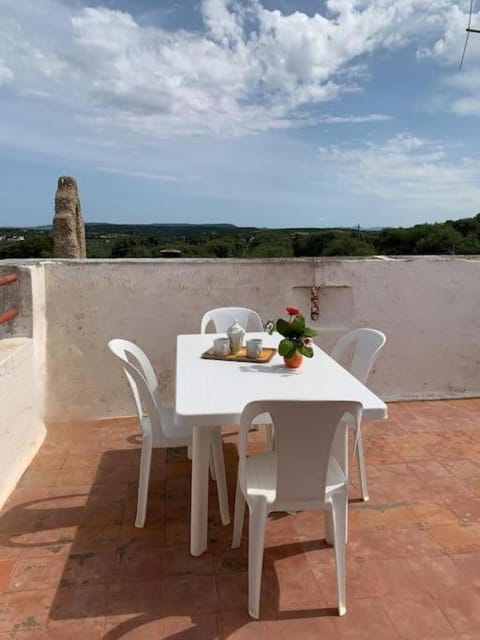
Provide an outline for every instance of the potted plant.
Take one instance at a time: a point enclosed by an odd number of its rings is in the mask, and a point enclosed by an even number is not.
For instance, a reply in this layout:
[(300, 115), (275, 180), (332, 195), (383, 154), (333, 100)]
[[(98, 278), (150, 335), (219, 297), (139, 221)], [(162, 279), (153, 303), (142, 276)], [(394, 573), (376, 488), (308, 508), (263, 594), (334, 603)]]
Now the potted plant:
[(316, 331), (306, 326), (305, 319), (298, 309), (293, 307), (285, 307), (288, 315), (288, 320), (280, 318), (274, 323), (267, 323), (267, 330), (271, 333), (276, 330), (284, 338), (279, 342), (278, 349), (279, 355), (283, 356), (285, 364), (288, 368), (296, 368), (300, 367), (303, 361), (303, 356), (310, 358), (314, 355), (311, 338), (318, 334)]

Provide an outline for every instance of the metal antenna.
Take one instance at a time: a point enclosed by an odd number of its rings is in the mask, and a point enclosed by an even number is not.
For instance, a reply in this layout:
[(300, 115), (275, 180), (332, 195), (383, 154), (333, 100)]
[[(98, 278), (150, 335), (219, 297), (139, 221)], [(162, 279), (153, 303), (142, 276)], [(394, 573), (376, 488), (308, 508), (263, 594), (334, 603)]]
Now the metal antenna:
[(459, 72), (461, 71), (466, 51), (470, 34), (472, 32), (476, 33), (480, 33), (480, 30), (471, 28), (471, 24), (473, 11), (473, 6), (474, 0), (470, 0), (470, 4), (468, 24), (466, 30), (466, 35), (464, 47), (461, 59), (459, 66)]

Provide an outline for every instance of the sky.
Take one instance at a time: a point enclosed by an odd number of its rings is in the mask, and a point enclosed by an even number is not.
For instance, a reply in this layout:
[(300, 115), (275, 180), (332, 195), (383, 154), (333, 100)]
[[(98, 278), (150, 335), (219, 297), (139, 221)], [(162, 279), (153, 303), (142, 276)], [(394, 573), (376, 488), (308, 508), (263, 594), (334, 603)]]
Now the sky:
[[(78, 181), (84, 219), (88, 222), (137, 223), (222, 223), (261, 227), (402, 226), (474, 216), (480, 211), (480, 34), (471, 34), (461, 72), (459, 66), (465, 39), (470, 3), (445, 0), (91, 0), (0, 0), (0, 226), (33, 226), (51, 224), (58, 176), (71, 174)], [(475, 0), (471, 26), (480, 28), (480, 0)]]

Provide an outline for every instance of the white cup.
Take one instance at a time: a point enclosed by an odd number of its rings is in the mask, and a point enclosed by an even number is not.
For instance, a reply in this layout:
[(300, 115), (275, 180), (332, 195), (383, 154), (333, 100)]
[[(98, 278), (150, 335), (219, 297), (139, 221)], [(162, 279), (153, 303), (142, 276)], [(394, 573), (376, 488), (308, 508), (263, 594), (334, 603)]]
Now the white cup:
[(230, 352), (230, 342), (228, 337), (219, 337), (214, 339), (214, 354), (218, 356), (227, 356)]
[(247, 357), (252, 358), (257, 358), (261, 355), (262, 351), (262, 339), (249, 339), (246, 344), (246, 349)]

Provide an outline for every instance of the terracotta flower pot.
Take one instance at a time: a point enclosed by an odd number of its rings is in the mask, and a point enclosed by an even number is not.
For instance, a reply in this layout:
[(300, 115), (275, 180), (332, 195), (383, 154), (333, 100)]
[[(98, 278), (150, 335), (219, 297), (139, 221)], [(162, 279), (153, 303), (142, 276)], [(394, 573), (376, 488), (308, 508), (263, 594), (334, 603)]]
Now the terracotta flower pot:
[(286, 367), (294, 369), (299, 368), (302, 364), (303, 360), (303, 356), (300, 352), (296, 351), (294, 355), (295, 356), (289, 357), (291, 358), (284, 357), (284, 362)]

